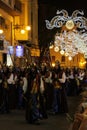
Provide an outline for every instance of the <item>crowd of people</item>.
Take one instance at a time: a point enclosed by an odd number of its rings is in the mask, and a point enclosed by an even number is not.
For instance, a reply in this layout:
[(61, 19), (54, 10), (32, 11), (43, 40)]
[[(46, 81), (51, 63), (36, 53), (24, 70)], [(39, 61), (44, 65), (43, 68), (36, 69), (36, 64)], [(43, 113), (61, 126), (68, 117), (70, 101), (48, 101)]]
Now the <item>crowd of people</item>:
[(82, 82), (82, 91), (80, 91), (80, 95), (79, 93), (80, 97), (79, 103), (76, 109), (76, 112), (75, 113), (73, 122), (71, 126), (72, 127), (71, 130), (86, 130), (87, 128), (87, 75), (85, 72), (84, 80), (83, 81), (85, 82)]
[(85, 69), (73, 68), (65, 68), (61, 67), (59, 63), (57, 63), (54, 68), (49, 66), (44, 65), (46, 64), (40, 64), (42, 65), (38, 67), (38, 66), (33, 64), (27, 67), (19, 67), (11, 66), (9, 67), (5, 65), (0, 64), (0, 113), (8, 113), (12, 110), (10, 109), (24, 109), (25, 111), (25, 118), (27, 122), (32, 124), (37, 123), (41, 119), (47, 119), (48, 117), (48, 113), (52, 113), (54, 115), (64, 113), (70, 118), (68, 112), (69, 114), (67, 96), (75, 96), (81, 93), (84, 89), (83, 85), (84, 83), (87, 79), (87, 71), (86, 73)]

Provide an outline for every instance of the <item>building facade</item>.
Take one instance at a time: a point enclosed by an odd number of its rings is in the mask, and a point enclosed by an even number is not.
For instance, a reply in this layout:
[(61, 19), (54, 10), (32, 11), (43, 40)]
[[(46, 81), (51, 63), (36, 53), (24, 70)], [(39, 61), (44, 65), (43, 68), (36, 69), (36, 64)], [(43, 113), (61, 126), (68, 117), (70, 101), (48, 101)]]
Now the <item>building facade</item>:
[(61, 66), (66, 68), (67, 67), (73, 68), (74, 67), (83, 68), (81, 69), (85, 68), (86, 64), (86, 62), (83, 54), (79, 53), (73, 57), (71, 58), (73, 59), (69, 59), (69, 57), (64, 55), (65, 54), (60, 54), (60, 52), (55, 52), (53, 47), (51, 50), (50, 48), (51, 65), (54, 66), (56, 65), (54, 64), (58, 61), (59, 61)]
[[(34, 55), (33, 53), (33, 49), (32, 47), (30, 48), (26, 46), (26, 42), (35, 45), (34, 50), (37, 45), (38, 47), (38, 1), (36, 0), (0, 0), (0, 29), (3, 30), (3, 34), (1, 31), (0, 36), (0, 40), (1, 42), (4, 41), (3, 43), (5, 47), (6, 48), (4, 48), (0, 50), (0, 61), (3, 62), (1, 63), (6, 62), (7, 54), (6, 47), (10, 46), (15, 46), (19, 45), (20, 41), (23, 41), (24, 48), (27, 48), (24, 50), (30, 51), (30, 54)], [(24, 58), (27, 62), (28, 59), (25, 58), (26, 55), (24, 54), (23, 60)], [(38, 56), (39, 54), (39, 50), (38, 50), (36, 55)], [(20, 62), (20, 57), (18, 57), (18, 58)]]

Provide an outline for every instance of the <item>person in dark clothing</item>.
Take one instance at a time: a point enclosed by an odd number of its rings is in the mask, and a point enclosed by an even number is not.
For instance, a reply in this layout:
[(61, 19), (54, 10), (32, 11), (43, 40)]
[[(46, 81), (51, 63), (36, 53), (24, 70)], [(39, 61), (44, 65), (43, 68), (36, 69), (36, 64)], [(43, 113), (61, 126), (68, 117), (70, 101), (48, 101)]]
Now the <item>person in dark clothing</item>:
[(44, 77), (45, 79), (45, 73), (47, 72), (43, 73), (43, 71), (41, 71), (40, 74), (40, 82), (39, 95), (39, 102), (40, 106), (39, 104), (39, 110), (42, 116), (42, 120), (43, 118), (46, 119), (48, 118), (46, 106), (46, 101), (45, 88), (45, 82)]
[(10, 112), (9, 107), (9, 89), (7, 81), (7, 78), (5, 76), (4, 79), (2, 86), (3, 88), (2, 98), (3, 96), (3, 102), (1, 108), (1, 113), (9, 113)]
[(53, 88), (53, 100), (52, 107), (53, 111), (52, 109), (53, 113), (53, 114), (57, 114), (61, 112), (61, 88), (60, 84), (58, 80), (58, 76), (61, 70), (61, 68), (59, 62), (57, 63), (56, 64), (52, 72)]
[(66, 86), (66, 77), (65, 70), (64, 69), (60, 69), (62, 70), (60, 71), (58, 79), (61, 85), (61, 112), (64, 113), (68, 113), (68, 107), (67, 96), (65, 88)]
[(3, 75), (3, 69), (1, 63), (0, 66), (0, 107), (2, 103), (2, 87)]
[(31, 90), (29, 94), (29, 96), (27, 96), (26, 101), (25, 113), (25, 117), (26, 121), (30, 124), (39, 124), (39, 119), (40, 117), (38, 105), (38, 95), (39, 81), (39, 76), (37, 70), (35, 66), (34, 65), (32, 69), (31, 67), (30, 78), (30, 84), (31, 88), (30, 86)]
[(17, 101), (17, 107), (18, 109), (22, 109), (23, 107), (23, 87), (22, 89), (23, 85), (23, 78), (21, 77), (20, 76), (19, 81), (17, 85), (17, 89), (18, 101), (17, 99), (18, 103)]

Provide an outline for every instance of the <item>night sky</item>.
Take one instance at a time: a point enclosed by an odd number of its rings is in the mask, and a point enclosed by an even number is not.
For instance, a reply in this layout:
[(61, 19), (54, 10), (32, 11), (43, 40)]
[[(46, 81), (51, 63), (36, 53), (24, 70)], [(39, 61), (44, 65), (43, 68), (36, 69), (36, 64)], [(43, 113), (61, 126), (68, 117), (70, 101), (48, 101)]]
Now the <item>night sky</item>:
[(56, 14), (57, 10), (61, 10), (64, 9), (68, 11), (70, 17), (74, 10), (78, 10), (77, 9), (81, 11), (82, 9), (84, 12), (84, 16), (87, 17), (87, 7), (86, 0), (38, 0), (39, 8), (38, 6), (39, 21), (38, 19), (39, 25), (38, 23), (39, 27), (38, 25), (39, 29), (38, 31), (39, 35), (39, 43), (43, 44), (44, 46), (50, 43), (50, 41), (52, 41), (56, 32), (57, 32), (57, 29), (56, 28), (51, 30), (48, 30), (46, 27), (45, 19), (46, 21), (46, 19), (50, 21), (55, 15), (56, 17)]

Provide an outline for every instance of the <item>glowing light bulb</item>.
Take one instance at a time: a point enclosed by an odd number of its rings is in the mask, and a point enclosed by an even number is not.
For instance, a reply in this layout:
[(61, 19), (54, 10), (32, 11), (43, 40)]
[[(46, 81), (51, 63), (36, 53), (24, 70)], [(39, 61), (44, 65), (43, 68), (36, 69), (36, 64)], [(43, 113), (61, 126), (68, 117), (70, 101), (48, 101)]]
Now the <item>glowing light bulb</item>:
[(0, 34), (4, 33), (3, 32), (2, 28), (1, 30), (0, 28)]
[(65, 55), (66, 57), (70, 54), (66, 52)]
[(62, 56), (64, 54), (64, 50), (61, 50), (60, 53)]
[(50, 45), (49, 48), (51, 49), (55, 46), (52, 45)]
[(21, 33), (24, 34), (25, 32), (24, 28), (23, 30), (22, 28)]
[(71, 62), (72, 58), (70, 55), (68, 58)]
[(31, 27), (30, 26), (26, 26), (26, 30), (31, 30)]
[(57, 52), (59, 51), (59, 47), (55, 46), (57, 47), (54, 47), (54, 51)]

